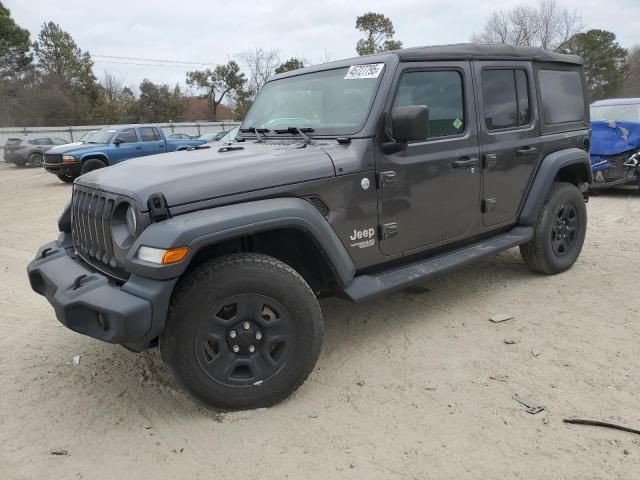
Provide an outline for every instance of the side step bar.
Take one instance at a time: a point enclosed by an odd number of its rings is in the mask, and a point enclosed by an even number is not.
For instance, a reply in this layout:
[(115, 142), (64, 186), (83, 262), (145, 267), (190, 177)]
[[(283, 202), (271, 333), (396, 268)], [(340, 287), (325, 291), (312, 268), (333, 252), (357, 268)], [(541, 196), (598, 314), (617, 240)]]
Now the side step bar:
[(345, 289), (346, 296), (354, 301), (360, 302), (387, 293), (404, 288), (418, 281), (423, 281), (475, 262), (480, 259), (493, 256), (501, 252), (525, 243), (533, 238), (533, 227), (517, 227), (507, 232), (449, 252), (439, 254), (427, 259), (422, 259), (410, 264), (394, 268), (376, 275), (360, 275), (355, 277)]

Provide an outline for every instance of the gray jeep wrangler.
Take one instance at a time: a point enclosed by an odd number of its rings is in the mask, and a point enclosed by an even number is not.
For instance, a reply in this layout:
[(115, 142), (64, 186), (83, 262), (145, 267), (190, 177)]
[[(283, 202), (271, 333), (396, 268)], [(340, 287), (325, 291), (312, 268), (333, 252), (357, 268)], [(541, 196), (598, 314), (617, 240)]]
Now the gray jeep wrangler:
[(236, 142), (215, 149), (201, 148), (133, 160), (84, 175), (75, 181), (71, 201), (59, 218), (59, 239), (42, 247), (27, 268), (31, 287), (51, 302), (59, 321), (74, 331), (139, 352), (156, 345), (179, 381), (196, 397), (215, 407), (242, 409), (269, 406), (287, 397), (306, 380), (318, 358), (323, 337), (323, 320), (318, 297), (334, 295), (357, 302), (403, 288), (519, 245), (525, 263), (535, 272), (552, 275), (570, 269), (580, 253), (585, 236), (587, 188), (592, 179), (588, 153), (589, 111), (581, 58), (534, 49), (505, 46), (454, 45), (410, 49), (334, 62), (276, 75), (264, 86), (245, 118)]

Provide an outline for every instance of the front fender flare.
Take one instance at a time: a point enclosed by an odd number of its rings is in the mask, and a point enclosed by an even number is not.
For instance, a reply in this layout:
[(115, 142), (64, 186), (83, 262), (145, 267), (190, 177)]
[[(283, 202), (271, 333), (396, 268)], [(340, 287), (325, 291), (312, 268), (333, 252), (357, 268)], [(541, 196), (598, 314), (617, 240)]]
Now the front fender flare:
[[(355, 276), (355, 267), (347, 252), (328, 222), (309, 202), (299, 198), (276, 198), (224, 206), (177, 216), (164, 221), (152, 224), (144, 230), (131, 247), (127, 259), (127, 270), (141, 276), (157, 279), (166, 279), (178, 277), (184, 272), (194, 255), (204, 247), (227, 240), (261, 232), (284, 228), (293, 228), (303, 231), (311, 237), (318, 247), (340, 284), (345, 285)], [(188, 257), (178, 264), (159, 267), (136, 259), (135, 254), (141, 245), (165, 249), (182, 246), (189, 246), (191, 250)]]
[(574, 165), (584, 166), (587, 183), (591, 183), (592, 178), (591, 169), (591, 164), (588, 152), (577, 148), (571, 148), (552, 153), (546, 156), (538, 169), (521, 211), (519, 224), (525, 226), (532, 226), (536, 222), (540, 210), (549, 192), (554, 181), (558, 174), (563, 168)]

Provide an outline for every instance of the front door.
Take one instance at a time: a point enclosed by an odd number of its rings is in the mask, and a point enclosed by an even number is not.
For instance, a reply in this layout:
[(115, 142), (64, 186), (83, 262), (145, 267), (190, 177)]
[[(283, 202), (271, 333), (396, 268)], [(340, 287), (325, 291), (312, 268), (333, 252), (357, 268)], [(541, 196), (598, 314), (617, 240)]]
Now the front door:
[[(429, 109), (429, 137), (424, 141), (408, 143), (406, 150), (387, 155), (380, 150), (376, 155), (376, 167), (379, 179), (379, 219), (381, 231), (380, 248), (385, 255), (392, 255), (463, 239), (480, 219), (480, 177), (476, 114), (470, 62), (427, 62), (401, 64), (395, 80), (395, 93), (388, 103), (388, 120), (394, 107), (408, 105), (426, 105)], [(386, 128), (392, 138), (393, 134), (389, 121)]]
[(142, 154), (142, 148), (137, 135), (135, 128), (127, 128), (120, 131), (114, 138), (112, 142), (119, 138), (124, 141), (118, 144), (112, 143), (109, 149), (109, 156), (112, 164), (118, 163), (121, 161), (141, 156)]
[(541, 138), (539, 134), (539, 126), (536, 97), (532, 79), (533, 72), (530, 62), (477, 62), (475, 67), (478, 90), (480, 136), (482, 148), (483, 170), (483, 222), (485, 226), (492, 227), (515, 222), (517, 215), (534, 172), (541, 158)]

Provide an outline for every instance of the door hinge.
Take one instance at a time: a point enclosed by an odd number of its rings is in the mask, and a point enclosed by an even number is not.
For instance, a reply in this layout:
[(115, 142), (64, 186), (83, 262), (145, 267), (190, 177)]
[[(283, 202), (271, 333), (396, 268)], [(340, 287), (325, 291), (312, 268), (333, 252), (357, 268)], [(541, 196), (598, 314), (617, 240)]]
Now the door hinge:
[(488, 153), (483, 156), (483, 168), (485, 169), (489, 169), (494, 168), (497, 164), (497, 155), (493, 153)]
[(399, 227), (398, 223), (393, 223), (383, 224), (380, 229), (380, 239), (385, 240), (396, 236), (399, 232)]
[(481, 204), (482, 206), (481, 208), (483, 213), (489, 212), (494, 210), (496, 206), (497, 202), (495, 198), (489, 198), (487, 199), (483, 199)]
[(391, 184), (396, 182), (396, 172), (394, 171), (387, 171), (385, 172), (380, 172), (378, 175), (378, 184), (379, 188), (384, 188), (385, 185)]

